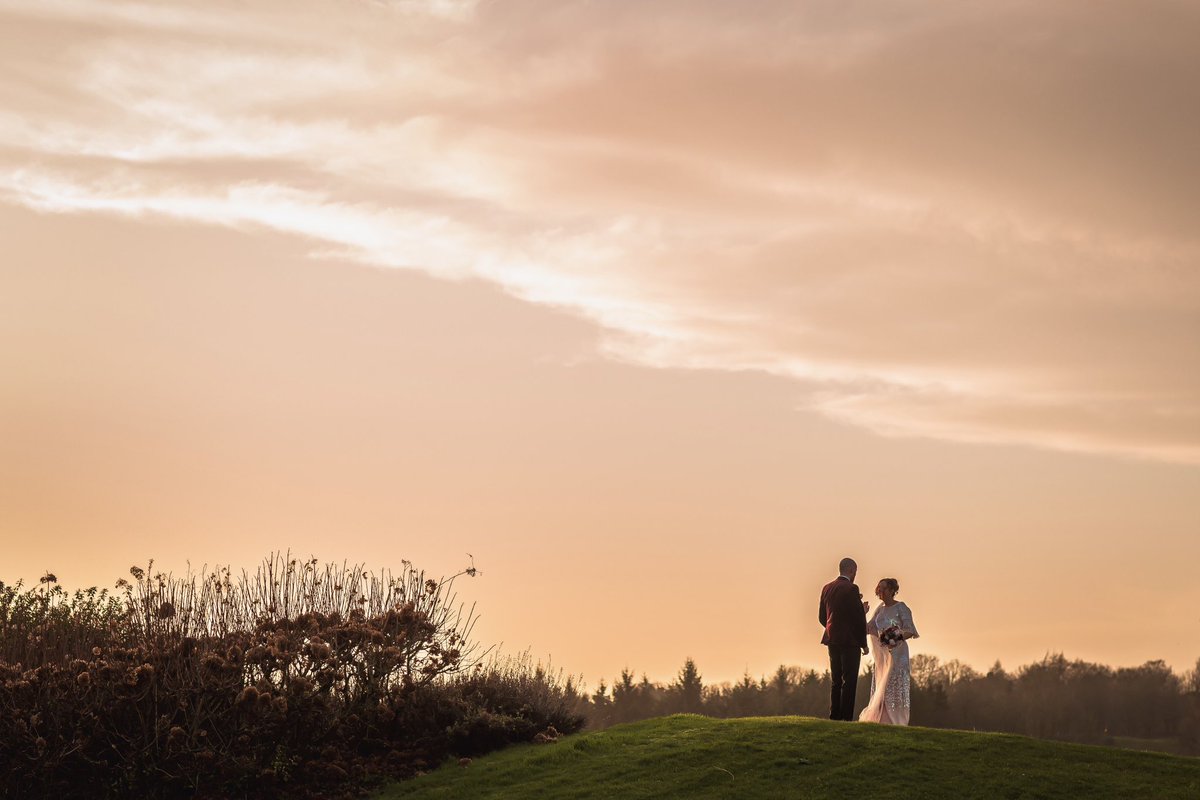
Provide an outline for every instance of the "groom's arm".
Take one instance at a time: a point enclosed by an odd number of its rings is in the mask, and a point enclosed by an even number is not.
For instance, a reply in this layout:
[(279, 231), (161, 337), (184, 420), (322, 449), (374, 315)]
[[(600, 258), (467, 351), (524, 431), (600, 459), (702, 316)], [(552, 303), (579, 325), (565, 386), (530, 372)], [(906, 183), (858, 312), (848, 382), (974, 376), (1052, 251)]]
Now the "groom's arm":
[[(867, 648), (867, 629), (866, 612), (861, 600), (862, 596), (858, 589), (857, 585), (851, 584), (851, 590), (848, 594), (847, 616), (852, 623), (858, 646), (866, 652)], [(849, 605), (853, 605), (854, 611), (849, 611)]]

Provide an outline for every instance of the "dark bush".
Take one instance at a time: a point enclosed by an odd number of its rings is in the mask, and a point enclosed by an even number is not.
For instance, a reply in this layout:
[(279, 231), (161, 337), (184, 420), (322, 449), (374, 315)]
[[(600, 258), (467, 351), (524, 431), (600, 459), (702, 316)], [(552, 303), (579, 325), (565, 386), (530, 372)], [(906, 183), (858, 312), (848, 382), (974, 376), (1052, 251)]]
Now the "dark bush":
[(233, 576), (228, 570), (180, 579), (135, 568), (115, 597), (94, 589), (69, 595), (50, 580), (32, 589), (0, 584), (0, 796), (9, 797), (324, 797), (351, 796), (371, 778), (412, 776), (450, 755), (473, 755), (533, 737), (550, 725), (565, 733), (579, 728), (583, 720), (568, 713), (559, 683), (526, 662), (482, 663), (469, 637), (474, 616), (454, 607), (453, 580), (431, 581), (407, 563), (401, 577), (272, 556), (254, 576)]

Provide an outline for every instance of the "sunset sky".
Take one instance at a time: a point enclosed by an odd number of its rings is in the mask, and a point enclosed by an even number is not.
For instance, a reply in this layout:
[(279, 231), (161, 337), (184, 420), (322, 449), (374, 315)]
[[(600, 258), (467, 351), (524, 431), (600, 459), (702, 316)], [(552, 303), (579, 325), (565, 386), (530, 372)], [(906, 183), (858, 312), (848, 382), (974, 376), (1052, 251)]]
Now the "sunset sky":
[(450, 575), (474, 560), (483, 575), (458, 583), (460, 599), (479, 604), (478, 639), (544, 658), (594, 684), (627, 668), (666, 681), (690, 655), (711, 682), (772, 672), (780, 663), (824, 668), (816, 596), (845, 554), (857, 558), (864, 592), (894, 575), (922, 633), (913, 651), (1011, 669), (1051, 652), (1123, 666), (1160, 658), (1182, 671), (1200, 658), (1200, 41), (1200, 4), (1184, 0), (948, 2), (944, 0), (440, 0), (236, 1), (0, 0), (0, 581), (54, 572), (67, 587), (112, 583), (135, 563), (251, 566), (272, 550)]

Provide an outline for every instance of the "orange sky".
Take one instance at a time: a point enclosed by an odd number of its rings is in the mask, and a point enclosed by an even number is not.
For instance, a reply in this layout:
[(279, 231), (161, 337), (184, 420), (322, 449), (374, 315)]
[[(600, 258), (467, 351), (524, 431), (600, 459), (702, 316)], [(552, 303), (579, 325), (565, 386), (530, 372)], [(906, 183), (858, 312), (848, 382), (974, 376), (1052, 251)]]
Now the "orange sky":
[(1160, 658), (1183, 670), (1200, 655), (1188, 632), (1200, 616), (1191, 567), (1200, 560), (1200, 196), (1199, 8), (1183, 2), (846, 3), (510, 2), (170, 3), (0, 0), (0, 520), (6, 581), (52, 569), (68, 586), (112, 582), (136, 562), (250, 565), (272, 549), (393, 566), (406, 557), (435, 573), (457, 572), (471, 552), (484, 575), (459, 587), (484, 615), (476, 633), (595, 680), (628, 668), (667, 680), (689, 654), (712, 681), (768, 673), (781, 663), (822, 666), (815, 596), (844, 554), (860, 560), (860, 585), (895, 575), (923, 633), (917, 651), (1013, 668), (1051, 651), (1120, 665)]

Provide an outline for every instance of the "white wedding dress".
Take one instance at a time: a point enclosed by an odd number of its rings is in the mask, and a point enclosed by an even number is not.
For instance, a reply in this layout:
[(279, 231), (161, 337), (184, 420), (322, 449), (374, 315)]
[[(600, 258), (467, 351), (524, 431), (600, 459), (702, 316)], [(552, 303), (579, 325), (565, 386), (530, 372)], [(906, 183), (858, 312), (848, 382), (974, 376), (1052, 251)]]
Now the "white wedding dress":
[(875, 610), (868, 624), (869, 643), (874, 659), (870, 702), (859, 716), (859, 720), (887, 724), (908, 725), (910, 716), (910, 664), (909, 647), (907, 638), (890, 649), (881, 643), (879, 633), (893, 626), (915, 639), (918, 635), (910, 611), (905, 603), (897, 601), (891, 607), (880, 604)]

